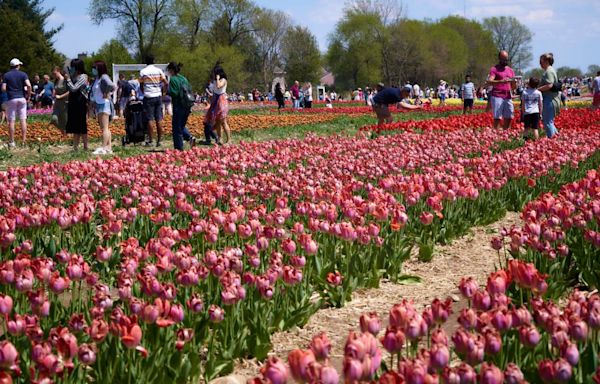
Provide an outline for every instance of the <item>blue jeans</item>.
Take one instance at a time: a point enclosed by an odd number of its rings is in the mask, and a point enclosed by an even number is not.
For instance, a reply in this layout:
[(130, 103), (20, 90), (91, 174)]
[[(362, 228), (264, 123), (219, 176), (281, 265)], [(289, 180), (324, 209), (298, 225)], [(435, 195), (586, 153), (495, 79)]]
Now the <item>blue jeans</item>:
[(555, 113), (555, 109), (553, 103), (553, 99), (548, 97), (543, 99), (543, 106), (542, 119), (546, 135), (549, 139), (559, 132), (554, 124)]
[(298, 99), (294, 99), (293, 102), (293, 108), (295, 109), (299, 109), (300, 107), (300, 100)]
[(174, 147), (177, 150), (183, 150), (183, 140), (189, 141), (192, 136), (186, 126), (187, 120), (190, 113), (190, 110), (187, 108), (173, 104), (172, 131)]

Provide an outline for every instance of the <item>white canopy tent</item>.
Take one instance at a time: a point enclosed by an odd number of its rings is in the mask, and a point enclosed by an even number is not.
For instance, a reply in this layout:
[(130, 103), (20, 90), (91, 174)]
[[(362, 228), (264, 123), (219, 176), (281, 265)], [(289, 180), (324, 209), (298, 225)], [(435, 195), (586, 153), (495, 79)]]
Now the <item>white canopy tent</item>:
[[(129, 72), (136, 71), (138, 72), (147, 66), (144, 64), (112, 64), (113, 81), (116, 85), (119, 79), (120, 72)], [(161, 69), (165, 72), (165, 76), (168, 76), (166, 70), (167, 64), (153, 64), (157, 67)], [(115, 103), (117, 102), (116, 98), (118, 93), (114, 92), (113, 95), (113, 102)]]

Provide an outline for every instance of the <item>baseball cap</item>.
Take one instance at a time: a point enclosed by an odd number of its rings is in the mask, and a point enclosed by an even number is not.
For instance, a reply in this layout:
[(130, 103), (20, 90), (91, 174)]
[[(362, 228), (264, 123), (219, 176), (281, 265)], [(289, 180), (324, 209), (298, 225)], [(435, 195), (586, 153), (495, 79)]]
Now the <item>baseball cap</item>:
[(19, 59), (15, 58), (13, 58), (10, 62), (10, 66), (13, 67), (20, 65), (24, 65), (23, 64)]

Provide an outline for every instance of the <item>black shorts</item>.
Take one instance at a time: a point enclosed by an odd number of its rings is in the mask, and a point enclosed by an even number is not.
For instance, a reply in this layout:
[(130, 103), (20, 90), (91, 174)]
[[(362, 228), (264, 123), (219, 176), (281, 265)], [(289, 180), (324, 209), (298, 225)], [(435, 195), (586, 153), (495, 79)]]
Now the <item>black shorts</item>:
[(538, 129), (539, 125), (540, 118), (540, 114), (538, 113), (534, 113), (532, 114), (526, 114), (523, 116), (523, 120), (524, 126), (526, 129)]
[(149, 98), (145, 97), (143, 100), (144, 113), (147, 121), (160, 121), (163, 119), (162, 110), (162, 97), (157, 97)]
[(468, 108), (472, 108), (474, 104), (474, 99), (464, 99), (464, 109)]

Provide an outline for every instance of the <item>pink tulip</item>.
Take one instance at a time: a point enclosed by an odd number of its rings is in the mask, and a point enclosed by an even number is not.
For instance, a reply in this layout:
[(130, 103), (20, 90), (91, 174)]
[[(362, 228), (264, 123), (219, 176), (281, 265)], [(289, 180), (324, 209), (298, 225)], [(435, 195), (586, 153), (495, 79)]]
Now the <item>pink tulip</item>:
[(299, 381), (306, 381), (308, 377), (307, 375), (310, 365), (316, 362), (315, 356), (311, 350), (302, 350), (299, 349), (291, 351), (288, 355), (288, 361), (291, 373), (294, 378)]
[(479, 375), (479, 384), (502, 384), (504, 381), (504, 375), (502, 371), (497, 367), (492, 364), (488, 364), (487, 362), (483, 362), (480, 369)]
[(371, 313), (361, 315), (360, 320), (360, 327), (362, 332), (368, 332), (376, 336), (379, 332), (381, 328), (381, 321), (378, 316), (376, 312), (369, 312)]
[(559, 383), (568, 383), (572, 376), (572, 368), (571, 364), (564, 359), (560, 358), (553, 363), (554, 370), (554, 380)]
[(223, 309), (213, 304), (213, 305), (210, 306), (208, 311), (210, 320), (211, 322), (216, 323), (223, 321), (225, 313)]
[(101, 262), (105, 262), (109, 261), (112, 256), (112, 248), (108, 247), (109, 248), (105, 248), (101, 246), (98, 246), (96, 250), (96, 259)]
[(573, 366), (577, 365), (580, 357), (579, 350), (576, 344), (572, 343), (565, 343), (561, 348), (561, 357), (563, 358)]
[(95, 344), (87, 345), (89, 344), (81, 344), (78, 349), (78, 358), (81, 363), (88, 366), (94, 364), (96, 360), (96, 349)]
[(350, 382), (357, 382), (362, 380), (363, 374), (363, 367), (360, 361), (347, 356), (343, 361), (343, 369), (345, 378)]
[(287, 382), (288, 378), (288, 370), (285, 364), (281, 360), (276, 357), (272, 356), (267, 360), (265, 364), (260, 370), (261, 373), (266, 380), (273, 384), (283, 384)]
[(17, 360), (19, 355), (16, 349), (13, 344), (8, 341), (4, 340), (5, 341), (0, 341), (0, 368), (7, 369), (14, 369), (17, 363)]
[(541, 341), (541, 336), (535, 326), (521, 326), (519, 329), (519, 337), (522, 344), (528, 347), (534, 347)]
[(331, 344), (326, 334), (321, 332), (320, 334), (313, 337), (309, 347), (312, 351), (314, 355), (317, 360), (322, 360), (327, 359), (330, 353), (331, 349)]
[(477, 292), (479, 288), (479, 287), (477, 283), (472, 277), (467, 277), (469, 278), (461, 278), (459, 285), (459, 289), (462, 295), (467, 298), (470, 299), (474, 296), (475, 292)]
[(504, 379), (506, 384), (520, 384), (524, 383), (524, 375), (520, 369), (517, 365), (513, 363), (509, 363), (506, 368), (504, 372)]
[(12, 310), (13, 306), (13, 302), (12, 298), (8, 295), (0, 294), (0, 314), (5, 315), (9, 315)]
[(449, 364), (450, 358), (450, 352), (447, 346), (442, 344), (434, 344), (429, 351), (430, 355), (430, 363), (433, 368), (437, 370), (441, 370)]
[(384, 336), (380, 340), (382, 344), (387, 351), (391, 353), (395, 353), (400, 352), (405, 342), (405, 337), (404, 333), (400, 330), (394, 327), (388, 327), (385, 332)]

